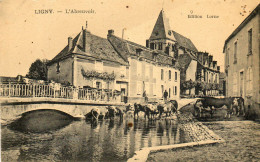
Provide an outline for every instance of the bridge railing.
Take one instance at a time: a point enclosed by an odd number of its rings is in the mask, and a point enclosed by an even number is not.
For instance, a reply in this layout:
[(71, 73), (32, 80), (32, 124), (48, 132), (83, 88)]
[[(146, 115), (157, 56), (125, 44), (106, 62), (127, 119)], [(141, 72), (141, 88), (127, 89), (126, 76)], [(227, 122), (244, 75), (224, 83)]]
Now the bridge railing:
[(0, 97), (40, 97), (59, 98), (72, 99), (100, 101), (119, 101), (120, 103), (121, 98), (113, 94), (112, 90), (108, 90), (94, 89), (81, 88), (63, 87), (61, 86), (43, 85), (19, 84), (0, 84)]

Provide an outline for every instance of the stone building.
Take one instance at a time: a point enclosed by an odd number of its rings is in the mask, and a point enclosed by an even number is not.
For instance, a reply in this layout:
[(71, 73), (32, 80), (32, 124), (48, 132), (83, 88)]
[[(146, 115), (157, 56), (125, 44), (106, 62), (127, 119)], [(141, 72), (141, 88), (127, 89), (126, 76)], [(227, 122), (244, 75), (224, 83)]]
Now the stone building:
[(180, 91), (180, 72), (175, 67), (175, 59), (159, 51), (150, 49), (140, 45), (120, 38), (114, 35), (114, 31), (109, 29), (107, 38), (102, 38), (91, 33), (86, 27), (74, 38), (69, 37), (67, 46), (56, 56), (48, 63), (48, 79), (68, 85), (72, 85), (76, 87), (85, 88), (110, 89), (120, 91), (122, 98), (127, 98), (128, 102), (144, 102), (144, 92), (150, 102), (162, 98), (164, 90), (167, 90), (169, 99), (178, 99)]
[[(166, 16), (164, 10), (161, 10), (154, 27), (150, 37), (146, 42), (146, 47), (151, 48), (149, 49), (156, 50), (162, 52), (166, 54), (171, 58), (175, 59), (177, 61), (177, 65), (180, 70), (180, 75), (181, 83), (188, 81), (202, 81), (208, 83), (219, 83), (219, 72), (220, 68), (217, 64), (217, 61), (213, 61), (213, 56), (209, 56), (208, 53), (199, 52), (195, 46), (190, 39), (182, 35), (171, 29), (168, 18)], [(190, 90), (183, 90), (182, 93), (185, 94), (200, 94), (200, 89), (195, 87)], [(215, 95), (219, 92), (212, 90), (205, 91), (201, 93)]]
[(260, 114), (259, 103), (260, 103), (259, 90), (259, 46), (259, 34), (260, 28), (259, 19), (260, 21), (259, 11), (260, 5), (258, 5), (244, 20), (232, 33), (226, 40), (225, 42), (223, 51), (225, 55), (225, 62), (226, 84), (226, 96), (241, 96), (245, 99), (245, 103), (248, 107), (252, 109), (252, 114), (257, 114), (259, 119)]

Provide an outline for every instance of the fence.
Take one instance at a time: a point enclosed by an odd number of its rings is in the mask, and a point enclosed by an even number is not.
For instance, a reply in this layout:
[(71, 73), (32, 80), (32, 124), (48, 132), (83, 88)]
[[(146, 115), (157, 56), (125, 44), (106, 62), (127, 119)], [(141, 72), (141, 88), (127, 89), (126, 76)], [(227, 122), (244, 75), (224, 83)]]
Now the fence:
[(106, 90), (106, 91), (99, 89), (95, 89), (77, 88), (67, 87), (48, 85), (42, 85), (20, 84), (0, 84), (0, 97), (44, 97), (55, 98), (76, 99), (82, 100), (103, 101), (121, 101), (121, 97), (119, 95), (115, 95), (112, 91), (113, 90)]

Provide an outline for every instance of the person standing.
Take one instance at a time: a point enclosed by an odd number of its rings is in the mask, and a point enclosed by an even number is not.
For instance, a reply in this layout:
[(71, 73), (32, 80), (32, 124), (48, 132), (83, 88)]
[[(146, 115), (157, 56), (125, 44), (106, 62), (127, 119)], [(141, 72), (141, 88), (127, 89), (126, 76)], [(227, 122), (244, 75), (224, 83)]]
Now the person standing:
[(165, 101), (166, 101), (168, 96), (168, 92), (165, 90), (163, 94), (164, 100)]
[(146, 93), (146, 89), (143, 93), (143, 97), (144, 97), (146, 104), (148, 102), (148, 98)]

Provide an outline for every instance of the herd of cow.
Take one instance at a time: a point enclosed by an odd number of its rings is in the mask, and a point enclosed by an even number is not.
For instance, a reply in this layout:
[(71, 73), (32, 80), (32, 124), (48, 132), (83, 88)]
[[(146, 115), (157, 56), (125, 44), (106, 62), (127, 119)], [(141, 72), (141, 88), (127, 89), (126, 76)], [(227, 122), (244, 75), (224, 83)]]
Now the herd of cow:
[[(100, 108), (93, 108), (90, 112), (85, 115), (86, 119), (96, 120), (103, 119), (113, 119), (118, 116), (122, 120), (124, 116), (131, 117), (135, 119), (139, 119), (139, 112), (143, 112), (145, 119), (154, 119), (159, 118), (160, 120), (164, 114), (167, 118), (178, 112), (178, 102), (175, 100), (169, 100), (171, 101), (160, 102), (160, 103), (156, 102), (145, 104), (136, 104), (138, 103), (128, 105), (124, 108), (120, 108), (113, 106), (108, 106), (105, 110), (101, 111)], [(194, 106), (195, 116), (201, 117), (203, 113), (208, 112), (210, 113), (212, 117), (216, 110), (220, 108), (226, 107), (227, 112), (225, 116), (229, 118), (231, 114), (241, 115), (239, 114), (245, 115), (244, 99), (241, 97), (232, 97), (220, 98), (208, 97), (198, 98)]]
[(128, 117), (132, 117), (135, 119), (139, 118), (139, 112), (143, 112), (145, 120), (146, 119), (154, 119), (158, 116), (160, 118), (165, 114), (167, 118), (177, 112), (178, 106), (178, 104), (176, 100), (170, 100), (172, 101), (160, 102), (162, 103), (154, 102), (146, 104), (136, 104), (138, 103), (128, 105), (124, 108), (119, 108), (114, 106), (110, 106), (106, 107), (105, 111), (101, 111), (99, 108), (95, 108), (91, 109), (91, 111), (85, 115), (86, 119), (96, 120), (101, 119), (112, 119), (116, 117), (117, 116), (121, 118), (119, 119), (123, 119), (124, 116)]

